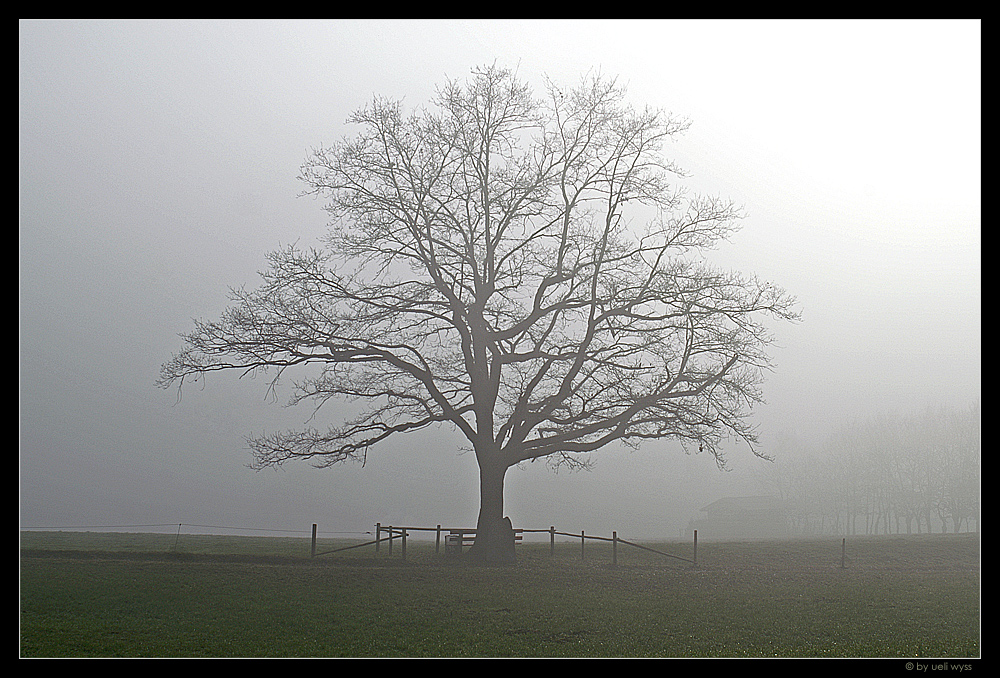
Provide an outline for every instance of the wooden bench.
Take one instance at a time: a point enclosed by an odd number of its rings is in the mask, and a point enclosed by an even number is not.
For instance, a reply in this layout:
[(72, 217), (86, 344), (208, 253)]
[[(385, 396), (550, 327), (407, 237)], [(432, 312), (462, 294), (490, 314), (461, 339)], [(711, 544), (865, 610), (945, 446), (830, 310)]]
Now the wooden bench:
[[(464, 547), (466, 544), (471, 544), (475, 541), (476, 531), (475, 529), (466, 530), (460, 529), (453, 529), (449, 531), (448, 536), (455, 537), (457, 535), (460, 546)], [(523, 529), (514, 529), (514, 539), (515, 545), (522, 543)], [(448, 540), (446, 536), (446, 545)]]

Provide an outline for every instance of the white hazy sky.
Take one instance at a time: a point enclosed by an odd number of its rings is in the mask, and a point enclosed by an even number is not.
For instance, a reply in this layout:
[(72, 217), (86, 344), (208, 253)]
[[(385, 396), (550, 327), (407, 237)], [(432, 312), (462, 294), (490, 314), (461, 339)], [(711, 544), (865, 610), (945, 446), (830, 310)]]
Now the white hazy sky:
[[(693, 120), (692, 130), (668, 150), (690, 174), (689, 188), (732, 198), (747, 209), (742, 232), (711, 256), (719, 265), (759, 274), (798, 296), (804, 320), (776, 328), (775, 369), (764, 389), (768, 403), (755, 414), (765, 441), (790, 435), (817, 446), (833, 427), (850, 418), (942, 405), (963, 408), (979, 398), (981, 387), (981, 23), (977, 21), (145, 21), (21, 21), (19, 25), (19, 422), (21, 526), (32, 527), (182, 524), (264, 529), (361, 531), (376, 523), (474, 525), (479, 503), (473, 455), (456, 455), (459, 440), (446, 430), (394, 442), (370, 453), (367, 465), (318, 470), (304, 464), (256, 474), (246, 468), (245, 434), (301, 424), (308, 415), (265, 400), (263, 383), (219, 377), (182, 397), (152, 385), (194, 318), (215, 319), (227, 303), (227, 287), (253, 286), (265, 252), (295, 241), (311, 245), (323, 231), (325, 214), (315, 200), (300, 197), (296, 175), (310, 149), (350, 133), (343, 120), (377, 93), (420, 106), (446, 77), (463, 77), (477, 64), (509, 65), (534, 84), (545, 74), (568, 83), (592, 68), (623, 79), (635, 104), (665, 108)], [(507, 511), (516, 525), (648, 537), (675, 537), (699, 508), (722, 496), (754, 493), (757, 462), (743, 446), (730, 450), (731, 473), (719, 473), (711, 459), (660, 442), (637, 452), (599, 452), (593, 473), (554, 475), (538, 464), (507, 473)]]

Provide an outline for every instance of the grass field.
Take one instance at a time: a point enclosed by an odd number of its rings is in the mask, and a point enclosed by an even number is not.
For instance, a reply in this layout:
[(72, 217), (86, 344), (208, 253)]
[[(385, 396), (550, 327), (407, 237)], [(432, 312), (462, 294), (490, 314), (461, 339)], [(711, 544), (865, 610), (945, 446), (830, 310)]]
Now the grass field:
[[(611, 545), (588, 543), (583, 560), (579, 543), (559, 543), (553, 556), (546, 542), (519, 545), (519, 563), (506, 567), (480, 567), (436, 555), (433, 543), (409, 542), (406, 561), (369, 547), (310, 559), (308, 539), (25, 532), (21, 534), (20, 583), (20, 656), (25, 657), (849, 657), (964, 658), (981, 656), (979, 535), (933, 535), (848, 539), (846, 567), (841, 568), (841, 540), (698, 544), (698, 566), (619, 545), (618, 567), (611, 567)], [(657, 544), (651, 546), (690, 559), (691, 544)], [(320, 553), (345, 542), (320, 541)]]

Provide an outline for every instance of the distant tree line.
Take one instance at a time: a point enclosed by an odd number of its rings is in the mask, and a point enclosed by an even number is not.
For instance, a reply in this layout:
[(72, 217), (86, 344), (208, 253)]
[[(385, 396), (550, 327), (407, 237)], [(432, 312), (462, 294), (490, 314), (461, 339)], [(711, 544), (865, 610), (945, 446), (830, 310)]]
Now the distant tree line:
[(765, 473), (763, 480), (769, 493), (779, 497), (786, 509), (793, 533), (803, 536), (825, 534), (851, 535), (908, 534), (979, 531), (980, 515), (981, 453), (981, 407), (979, 403), (965, 410), (936, 409), (909, 416), (884, 416), (840, 427), (820, 451), (787, 459), (783, 453)]

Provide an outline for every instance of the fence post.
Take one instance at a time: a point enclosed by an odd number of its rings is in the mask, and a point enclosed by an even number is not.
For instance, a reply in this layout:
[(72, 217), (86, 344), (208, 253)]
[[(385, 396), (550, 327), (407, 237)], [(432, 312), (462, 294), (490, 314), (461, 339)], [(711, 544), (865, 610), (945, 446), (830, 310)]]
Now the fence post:
[(697, 530), (694, 530), (694, 541), (693, 564), (697, 566)]
[(585, 534), (583, 530), (581, 530), (581, 560), (585, 560)]
[(381, 524), (376, 522), (376, 539), (375, 550), (377, 554), (380, 549), (380, 542)]
[(392, 555), (393, 547), (394, 531), (391, 525), (387, 527), (389, 537), (388, 540), (388, 553), (391, 558)]
[(435, 554), (439, 553), (441, 534), (441, 526), (439, 523), (436, 528)]
[(554, 556), (554, 543), (555, 531), (554, 526), (550, 526), (550, 556)]
[(846, 556), (846, 538), (842, 538), (842, 546), (841, 569), (845, 569), (846, 565), (845, 566)]
[(613, 530), (613, 566), (617, 566), (617, 542), (618, 544), (617, 536), (617, 532)]
[(316, 551), (317, 529), (317, 524), (312, 524), (311, 552), (311, 557), (315, 559)]
[(406, 550), (407, 532), (405, 528), (401, 530), (401, 536), (402, 540), (401, 545), (401, 559), (405, 561), (406, 559)]

